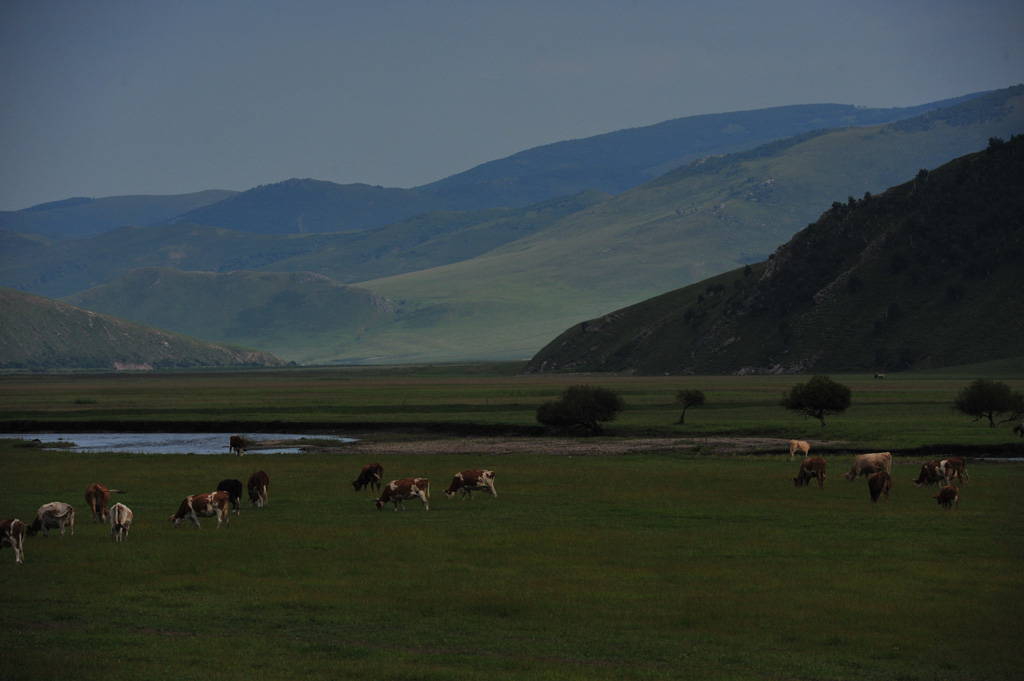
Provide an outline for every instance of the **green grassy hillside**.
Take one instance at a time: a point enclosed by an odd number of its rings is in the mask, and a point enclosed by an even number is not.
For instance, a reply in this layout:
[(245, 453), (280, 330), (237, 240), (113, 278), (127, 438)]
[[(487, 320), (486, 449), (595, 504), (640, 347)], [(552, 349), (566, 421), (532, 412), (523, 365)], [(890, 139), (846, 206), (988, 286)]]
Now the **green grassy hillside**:
[(154, 327), (173, 329), (180, 333), (213, 341), (236, 343), (273, 352), (287, 351), (290, 359), (301, 362), (310, 354), (316, 355), (340, 338), (356, 336), (377, 325), (387, 324), (401, 313), (392, 301), (365, 289), (342, 285), (321, 275), (306, 273), (262, 273), (241, 271), (224, 274), (182, 271), (166, 268), (142, 268), (131, 272), (108, 283), (69, 297), (65, 301), (74, 305)]
[(131, 323), (74, 307), (68, 304), (5, 288), (0, 288), (0, 369), (14, 370), (23, 369), (36, 371), (86, 369), (112, 369), (125, 370), (244, 366), (276, 366), (284, 363), (269, 353), (234, 346), (218, 345)]
[(526, 371), (635, 371), (654, 374), (894, 370), (954, 365), (1024, 355), (1024, 194), (1024, 134), (1007, 141), (993, 141), (986, 151), (961, 158), (882, 194), (839, 203), (759, 265), (737, 270), (573, 327), (540, 351)]

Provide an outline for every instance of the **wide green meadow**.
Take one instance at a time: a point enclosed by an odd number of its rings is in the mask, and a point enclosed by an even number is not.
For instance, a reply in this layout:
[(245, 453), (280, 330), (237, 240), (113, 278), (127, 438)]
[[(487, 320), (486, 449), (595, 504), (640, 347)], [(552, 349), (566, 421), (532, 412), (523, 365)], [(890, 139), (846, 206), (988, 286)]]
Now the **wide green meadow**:
[[(369, 434), (373, 424), (460, 424), (526, 428), (537, 406), (571, 383), (601, 384), (622, 392), (629, 407), (608, 429), (607, 437), (679, 437), (677, 450), (609, 456), (507, 455), (445, 452), (443, 438), (431, 455), (381, 455), (386, 480), (417, 475), (431, 479), (431, 511), (407, 500), (404, 512), (374, 509), (375, 492), (354, 492), (350, 483), (368, 459), (339, 445), (315, 454), (177, 455), (87, 454), (29, 448), (16, 439), (0, 440), (4, 479), (0, 516), (30, 519), (40, 504), (59, 499), (78, 508), (75, 536), (28, 537), (24, 564), (16, 566), (11, 549), (0, 550), (0, 632), (5, 643), (0, 678), (277, 679), (401, 678), (576, 679), (1016, 679), (1024, 665), (1024, 516), (1018, 511), (1024, 464), (982, 459), (987, 450), (1024, 454), (1007, 427), (991, 429), (949, 409), (955, 390), (986, 372), (886, 377), (834, 377), (854, 389), (854, 406), (823, 429), (776, 406), (782, 389), (807, 377), (522, 377), (493, 368), (443, 370), (306, 370), (240, 373), (0, 377), (0, 425), (47, 423), (76, 430), (96, 425), (240, 424), (287, 430), (290, 424), (318, 424), (318, 432)], [(257, 469), (270, 474), (269, 507), (233, 514), (227, 528), (203, 518), (201, 531), (167, 522), (184, 495), (212, 490), (221, 478), (245, 479)], [(783, 450), (744, 455), (707, 454), (702, 437), (799, 437), (816, 440), (829, 465), (825, 489), (793, 487), (796, 465)], [(913, 486), (921, 461), (915, 450), (945, 444), (973, 453), (958, 510), (945, 511), (932, 499), (938, 488)], [(850, 484), (841, 477), (854, 453), (887, 443), (896, 456), (892, 496), (872, 504), (863, 478)], [(107, 525), (93, 524), (82, 495), (92, 481), (128, 491), (111, 499), (130, 505), (136, 516), (127, 543), (112, 543)], [(442, 491), (456, 471), (486, 467), (496, 471), (497, 498), (447, 499)], [(709, 401), (677, 425), (676, 389), (703, 388)], [(1023, 381), (995, 366), (991, 375), (1022, 389)], [(406, 427), (396, 438), (420, 437)]]

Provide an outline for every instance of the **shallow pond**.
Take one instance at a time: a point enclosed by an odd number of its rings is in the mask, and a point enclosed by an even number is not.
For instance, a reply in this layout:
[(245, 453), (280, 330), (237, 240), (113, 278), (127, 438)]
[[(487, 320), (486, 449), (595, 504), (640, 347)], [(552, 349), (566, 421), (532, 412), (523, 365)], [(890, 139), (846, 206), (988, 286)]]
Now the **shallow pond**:
[[(12, 438), (28, 440), (40, 439), (46, 448), (67, 450), (77, 452), (109, 452), (155, 454), (170, 454), (227, 455), (229, 451), (229, 438), (233, 433), (159, 433), (38, 433), (7, 435), (0, 435), (0, 438)], [(249, 445), (246, 454), (281, 454), (300, 453), (302, 449), (291, 444), (306, 437), (301, 434), (261, 434), (243, 435)], [(355, 438), (330, 438), (343, 442), (353, 442)], [(273, 444), (280, 441), (288, 441), (280, 447)], [(74, 447), (66, 445), (74, 442)]]

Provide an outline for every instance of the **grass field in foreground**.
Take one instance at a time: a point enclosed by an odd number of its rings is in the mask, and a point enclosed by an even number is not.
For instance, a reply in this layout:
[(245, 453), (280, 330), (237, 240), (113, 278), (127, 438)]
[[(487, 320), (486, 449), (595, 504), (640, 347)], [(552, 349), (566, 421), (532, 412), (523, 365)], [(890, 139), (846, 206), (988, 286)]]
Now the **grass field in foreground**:
[[(892, 498), (872, 505), (864, 481), (844, 482), (848, 457), (830, 459), (826, 488), (796, 489), (789, 457), (696, 457), (680, 454), (580, 457), (423, 455), (382, 459), (386, 479), (422, 474), (432, 480), (431, 511), (407, 501), (405, 512), (375, 511), (370, 492), (354, 493), (349, 483), (364, 462), (349, 455), (156, 456), (41, 452), (0, 441), (5, 477), (0, 517), (29, 517), (41, 503), (63, 499), (79, 508), (75, 537), (27, 538), (25, 564), (16, 566), (10, 549), (0, 550), (0, 630), (4, 644), (2, 679), (128, 678), (135, 679), (635, 679), (1014, 679), (1022, 669), (1024, 517), (1018, 512), (1024, 465), (971, 461), (959, 511), (942, 511), (932, 498), (937, 488), (914, 488), (916, 465), (897, 461)], [(184, 495), (212, 490), (221, 477), (245, 478), (259, 468), (271, 477), (269, 508), (243, 511), (224, 529), (205, 519), (200, 531), (166, 522)], [(98, 481), (129, 492), (116, 498), (133, 508), (136, 520), (126, 544), (111, 543), (108, 526), (92, 525), (82, 497), (87, 484)], [(454, 472), (471, 466), (495, 469), (498, 498), (446, 499), (442, 492)]]

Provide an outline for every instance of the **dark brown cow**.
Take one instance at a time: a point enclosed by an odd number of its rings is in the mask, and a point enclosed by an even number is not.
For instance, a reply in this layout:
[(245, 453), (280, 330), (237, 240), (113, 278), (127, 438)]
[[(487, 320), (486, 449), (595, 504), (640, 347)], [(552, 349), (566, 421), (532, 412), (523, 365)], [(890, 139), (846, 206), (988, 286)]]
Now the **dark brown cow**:
[(224, 479), (218, 483), (216, 490), (228, 492), (230, 501), (235, 514), (239, 514), (240, 510), (240, 500), (243, 490), (242, 482), (236, 479)]
[(455, 475), (451, 484), (444, 492), (449, 499), (457, 493), (461, 493), (464, 500), (467, 494), (472, 498), (472, 490), (487, 490), (492, 498), (497, 496), (494, 486), (494, 479), (495, 475), (493, 471), (473, 469), (460, 472)]
[(941, 488), (941, 489), (938, 495), (934, 497), (937, 501), (939, 505), (948, 511), (955, 503), (957, 510), (959, 508), (958, 493), (957, 487), (949, 485)]
[(386, 503), (393, 502), (396, 512), (400, 508), (404, 510), (404, 499), (420, 498), (425, 511), (429, 511), (429, 481), (424, 478), (411, 478), (409, 479), (393, 480), (384, 488), (380, 497), (374, 501), (378, 510), (382, 509)]
[(248, 480), (247, 487), (251, 505), (256, 508), (261, 508), (266, 507), (268, 500), (268, 494), (269, 478), (268, 474), (261, 470), (252, 474)]
[(848, 472), (843, 476), (849, 481), (853, 481), (861, 475), (867, 476), (874, 472), (883, 471), (889, 472), (891, 469), (891, 464), (892, 456), (890, 452), (863, 454), (855, 457)]
[(168, 518), (177, 528), (183, 519), (190, 518), (197, 529), (201, 529), (198, 517), (217, 517), (218, 529), (222, 523), (229, 524), (229, 493), (222, 491), (208, 493), (189, 496), (182, 501), (177, 512)]
[(16, 564), (23, 564), (24, 549), (23, 549), (26, 530), (25, 524), (17, 518), (0, 520), (0, 549), (5, 545), (11, 546), (15, 553)]
[(886, 471), (879, 471), (868, 476), (868, 486), (870, 495), (872, 502), (877, 502), (880, 496), (884, 496), (887, 501), (892, 485), (892, 478), (890, 473)]
[(375, 488), (379, 491), (382, 484), (383, 468), (380, 463), (371, 463), (364, 466), (361, 470), (356, 480), (352, 482), (355, 491), (359, 491), (364, 487), (371, 489)]
[(94, 483), (88, 487), (85, 497), (87, 503), (93, 514), (93, 522), (104, 522), (107, 518), (107, 507), (111, 493), (124, 494), (128, 490), (110, 490), (103, 485), (98, 483)]
[(229, 437), (229, 453), (234, 453), (240, 456), (244, 453), (245, 446), (245, 442), (243, 437), (239, 435), (233, 435)]
[(795, 486), (802, 487), (809, 484), (810, 478), (817, 478), (819, 488), (823, 488), (826, 475), (826, 461), (820, 457), (809, 457), (804, 459), (798, 471), (798, 475), (793, 478)]
[(35, 536), (41, 529), (47, 538), (49, 529), (60, 529), (61, 537), (65, 536), (66, 529), (70, 528), (71, 536), (74, 536), (74, 524), (75, 508), (69, 504), (55, 501), (45, 504), (38, 509), (35, 519), (27, 529), (29, 536)]
[(133, 513), (128, 507), (121, 503), (116, 503), (110, 510), (111, 538), (118, 542), (126, 540), (133, 518)]

